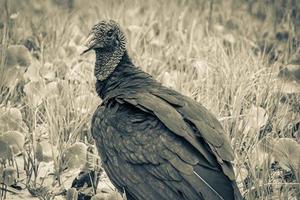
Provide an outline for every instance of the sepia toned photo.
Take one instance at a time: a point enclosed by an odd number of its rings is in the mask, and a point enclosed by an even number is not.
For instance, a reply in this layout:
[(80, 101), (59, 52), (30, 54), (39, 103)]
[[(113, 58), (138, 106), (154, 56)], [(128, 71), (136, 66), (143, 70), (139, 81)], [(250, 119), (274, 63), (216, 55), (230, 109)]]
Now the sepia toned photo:
[(0, 0), (0, 200), (300, 200), (300, 0), (154, 0), (150, 1), (134, 0)]

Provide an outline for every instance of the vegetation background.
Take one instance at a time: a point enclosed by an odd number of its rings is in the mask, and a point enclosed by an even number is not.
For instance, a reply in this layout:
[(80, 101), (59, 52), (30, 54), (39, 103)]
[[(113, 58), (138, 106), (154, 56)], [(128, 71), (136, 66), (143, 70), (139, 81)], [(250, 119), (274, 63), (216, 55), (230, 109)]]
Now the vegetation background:
[[(162, 83), (191, 97), (205, 105), (221, 122), (229, 136), (236, 155), (234, 164), (239, 187), (245, 199), (300, 199), (300, 96), (300, 56), (299, 52), (300, 30), (300, 2), (296, 0), (159, 0), (148, 1), (128, 0), (100, 0), (96, 1), (72, 0), (50, 0), (46, 1), (32, 0), (0, 0), (0, 42), (0, 164), (1, 198), (12, 199), (82, 199), (86, 198), (99, 199), (120, 199), (103, 171), (89, 131), (92, 114), (101, 101), (96, 95), (94, 88), (95, 80), (93, 74), (94, 54), (82, 58), (83, 42), (91, 27), (100, 20), (113, 19), (120, 23), (127, 36), (129, 53), (135, 64), (151, 74)], [(79, 172), (87, 173), (91, 184), (86, 183), (83, 187), (71, 187)]]

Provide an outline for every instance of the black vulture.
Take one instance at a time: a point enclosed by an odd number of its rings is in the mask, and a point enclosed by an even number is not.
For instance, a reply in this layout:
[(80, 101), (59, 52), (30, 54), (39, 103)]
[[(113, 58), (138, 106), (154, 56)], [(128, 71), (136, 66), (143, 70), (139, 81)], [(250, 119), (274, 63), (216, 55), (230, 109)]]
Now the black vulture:
[(86, 42), (87, 49), (82, 54), (94, 49), (96, 56), (94, 74), (97, 80), (96, 85), (96, 90), (102, 102), (93, 115), (91, 129), (101, 159), (103, 167), (114, 186), (130, 200), (173, 200), (177, 199), (190, 200), (222, 200), (242, 199), (240, 192), (235, 181), (235, 176), (231, 162), (234, 158), (234, 154), (229, 142), (218, 120), (202, 105), (192, 99), (162, 85), (149, 75), (134, 65), (127, 53), (125, 37), (119, 25), (114, 20), (100, 22), (92, 27)]

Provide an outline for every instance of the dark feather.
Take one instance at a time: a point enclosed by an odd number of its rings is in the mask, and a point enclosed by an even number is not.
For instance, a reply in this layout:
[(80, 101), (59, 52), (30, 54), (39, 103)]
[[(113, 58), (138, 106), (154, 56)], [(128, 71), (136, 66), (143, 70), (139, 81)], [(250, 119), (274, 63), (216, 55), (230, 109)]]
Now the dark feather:
[(98, 108), (93, 117), (92, 126), (92, 133), (101, 156), (104, 168), (111, 180), (120, 192), (126, 192), (129, 199), (227, 199), (237, 199), (241, 197), (235, 183), (234, 173), (230, 162), (233, 158), (233, 153), (228, 140), (220, 124), (213, 115), (200, 104), (191, 99), (161, 85), (145, 73), (133, 66), (126, 53), (120, 63), (108, 79), (102, 82), (98, 81), (96, 86), (99, 94), (103, 101), (102, 105)]
[(112, 182), (120, 192), (125, 193), (128, 199), (137, 200), (169, 200), (178, 199), (193, 200), (198, 199), (225, 200), (241, 199), (240, 193), (236, 185), (234, 173), (231, 163), (234, 156), (229, 141), (217, 119), (199, 103), (175, 91), (165, 87), (156, 81), (148, 74), (135, 67), (129, 58), (126, 49), (125, 37), (118, 24), (112, 20), (100, 22), (93, 27), (87, 40), (87, 47), (96, 51), (96, 60), (94, 74), (97, 79), (96, 91), (103, 100), (102, 105), (97, 108), (92, 120), (92, 134), (101, 157), (104, 169)]

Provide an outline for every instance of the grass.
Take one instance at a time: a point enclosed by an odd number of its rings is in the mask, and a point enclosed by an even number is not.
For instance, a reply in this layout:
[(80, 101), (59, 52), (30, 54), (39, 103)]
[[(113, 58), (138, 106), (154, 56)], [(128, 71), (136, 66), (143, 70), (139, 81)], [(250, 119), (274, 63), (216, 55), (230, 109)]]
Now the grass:
[[(66, 4), (58, 5), (57, 1), (3, 1), (1, 2), (2, 24), (1, 63), (2, 77), (6, 73), (5, 50), (9, 45), (29, 43), (35, 46), (31, 51), (33, 59), (27, 71), (19, 76), (20, 82), (8, 90), (1, 78), (2, 91), (0, 107), (17, 107), (22, 114), (23, 129), (19, 130), (26, 138), (30, 147), (24, 159), (36, 160), (35, 150), (38, 139), (44, 140), (51, 144), (51, 156), (54, 161), (54, 168), (58, 178), (62, 171), (63, 153), (76, 141), (83, 141), (88, 145), (90, 141), (89, 128), (92, 113), (100, 102), (95, 93), (93, 71), (94, 56), (81, 57), (82, 43), (91, 26), (100, 20), (113, 19), (119, 22), (125, 31), (128, 41), (127, 48), (135, 64), (151, 74), (161, 82), (195, 99), (203, 104), (218, 117), (230, 138), (236, 155), (234, 164), (239, 182), (239, 186), (246, 199), (299, 199), (298, 180), (295, 173), (299, 168), (291, 167), (274, 169), (274, 152), (262, 150), (263, 138), (274, 138), (291, 137), (292, 130), (288, 131), (286, 126), (296, 124), (299, 120), (299, 112), (280, 102), (284, 87), (277, 77), (281, 65), (285, 64), (290, 56), (289, 46), (284, 43), (276, 43), (277, 46), (284, 46), (276, 62), (269, 62), (269, 55), (267, 51), (257, 51), (264, 34), (274, 36), (274, 19), (271, 8), (265, 7), (266, 19), (263, 21), (249, 13), (247, 4), (237, 0), (225, 1), (165, 1), (159, 0), (144, 2), (132, 0), (75, 1), (72, 10)], [(286, 181), (285, 174), (291, 170), (295, 174), (290, 181)], [(282, 23), (280, 27), (289, 27), (288, 19)], [(1, 130), (1, 132), (15, 130), (13, 126)], [(20, 92), (19, 87), (24, 87), (24, 92)], [(271, 124), (272, 130), (266, 128)], [(33, 179), (27, 175), (28, 181)], [(277, 151), (284, 152), (284, 148)], [(283, 160), (276, 160), (280, 164)]]

